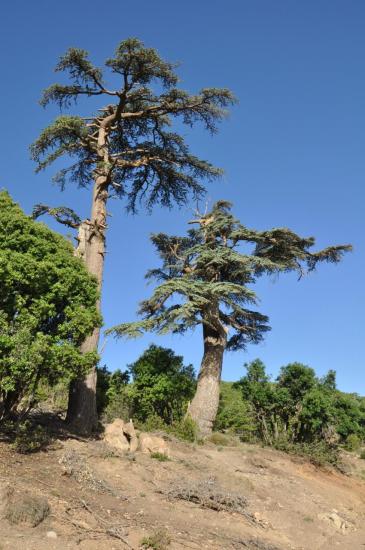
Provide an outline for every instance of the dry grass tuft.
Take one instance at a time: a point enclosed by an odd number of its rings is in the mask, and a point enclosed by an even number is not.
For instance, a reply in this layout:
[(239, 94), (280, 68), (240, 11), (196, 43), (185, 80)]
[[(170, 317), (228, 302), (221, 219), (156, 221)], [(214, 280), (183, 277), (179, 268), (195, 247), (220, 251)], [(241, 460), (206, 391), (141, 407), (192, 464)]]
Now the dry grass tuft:
[(34, 527), (41, 523), (49, 514), (50, 510), (48, 502), (45, 498), (34, 496), (28, 494), (18, 495), (13, 494), (9, 499), (5, 507), (4, 516), (11, 524), (23, 524)]

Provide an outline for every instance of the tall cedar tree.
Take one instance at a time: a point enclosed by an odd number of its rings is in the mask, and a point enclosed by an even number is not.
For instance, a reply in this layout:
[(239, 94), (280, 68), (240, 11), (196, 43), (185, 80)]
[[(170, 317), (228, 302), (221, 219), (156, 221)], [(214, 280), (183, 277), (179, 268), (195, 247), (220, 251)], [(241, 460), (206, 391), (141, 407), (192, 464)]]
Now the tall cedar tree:
[[(287, 228), (279, 228), (262, 232), (248, 229), (232, 216), (230, 203), (219, 200), (208, 214), (198, 216), (191, 222), (199, 227), (189, 230), (187, 237), (170, 236), (160, 233), (151, 237), (162, 261), (162, 267), (148, 272), (146, 276), (162, 282), (155, 289), (151, 298), (142, 302), (139, 312), (143, 319), (137, 322), (119, 325), (110, 330), (117, 336), (138, 336), (144, 331), (182, 333), (201, 324), (203, 328), (204, 350), (196, 393), (189, 407), (189, 414), (197, 424), (202, 437), (209, 435), (216, 416), (219, 402), (219, 388), (224, 350), (243, 350), (247, 343), (258, 343), (269, 329), (267, 316), (245, 307), (256, 304), (257, 298), (252, 286), (261, 275), (295, 271), (301, 276), (307, 271), (314, 271), (318, 262), (325, 261), (337, 263), (344, 252), (351, 249), (350, 245), (330, 247), (315, 253), (308, 251), (315, 243), (314, 238), (302, 238)], [(252, 253), (246, 253), (247, 245), (253, 246)]]
[[(84, 258), (88, 269), (97, 279), (101, 288), (105, 254), (107, 222), (107, 202), (110, 197), (124, 198), (128, 210), (136, 212), (138, 204), (142, 202), (150, 209), (156, 203), (169, 207), (174, 203), (184, 204), (190, 194), (197, 198), (205, 191), (200, 182), (204, 179), (213, 180), (221, 174), (220, 170), (191, 154), (182, 136), (173, 131), (172, 123), (175, 118), (190, 127), (201, 122), (209, 132), (216, 133), (218, 123), (226, 114), (226, 108), (234, 102), (231, 92), (225, 89), (205, 88), (194, 96), (177, 87), (178, 81), (174, 65), (163, 60), (154, 49), (146, 48), (138, 39), (133, 38), (120, 42), (113, 57), (105, 61), (105, 66), (112, 74), (113, 88), (105, 84), (103, 72), (90, 62), (87, 51), (71, 48), (60, 59), (55, 71), (69, 73), (70, 84), (54, 84), (44, 91), (41, 104), (57, 103), (61, 110), (69, 108), (82, 97), (99, 96), (108, 103), (89, 117), (62, 115), (43, 131), (31, 148), (32, 157), (37, 164), (37, 170), (42, 170), (64, 155), (75, 160), (73, 164), (57, 173), (54, 180), (63, 187), (68, 180), (82, 187), (92, 186), (92, 203), (90, 220), (81, 221), (71, 210), (63, 207), (52, 209), (40, 204), (36, 214), (48, 212), (67, 225), (80, 228), (78, 254)], [(90, 432), (96, 423), (96, 405), (95, 401), (96, 369), (92, 369), (86, 379), (77, 381), (70, 389), (68, 420), (82, 432)], [(97, 348), (100, 330), (96, 330), (83, 344), (82, 349), (86, 352)]]

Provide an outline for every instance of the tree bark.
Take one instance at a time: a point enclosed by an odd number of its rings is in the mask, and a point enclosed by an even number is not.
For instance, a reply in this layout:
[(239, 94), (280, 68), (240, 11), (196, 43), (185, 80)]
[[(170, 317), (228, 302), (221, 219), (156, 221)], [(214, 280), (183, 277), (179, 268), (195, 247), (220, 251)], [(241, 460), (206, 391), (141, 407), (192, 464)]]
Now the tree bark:
[(196, 423), (199, 437), (204, 438), (208, 437), (212, 432), (213, 424), (217, 415), (220, 393), (220, 385), (223, 357), (227, 342), (227, 335), (226, 331), (219, 321), (218, 311), (218, 307), (212, 307), (203, 320), (204, 353), (198, 378), (197, 389), (194, 397), (190, 405), (187, 413)]
[[(80, 225), (78, 237), (78, 245), (75, 254), (83, 259), (89, 272), (97, 279), (99, 290), (101, 292), (105, 252), (106, 206), (108, 196), (107, 185), (107, 177), (103, 175), (96, 178), (93, 194), (91, 221), (85, 221)], [(97, 374), (95, 365), (85, 378), (73, 381), (70, 386), (68, 408), (66, 420), (75, 430), (86, 435), (90, 434), (97, 426), (96, 392)], [(85, 340), (81, 346), (81, 351), (85, 353), (97, 350), (101, 328), (97, 327)], [(100, 312), (100, 297), (96, 305)]]

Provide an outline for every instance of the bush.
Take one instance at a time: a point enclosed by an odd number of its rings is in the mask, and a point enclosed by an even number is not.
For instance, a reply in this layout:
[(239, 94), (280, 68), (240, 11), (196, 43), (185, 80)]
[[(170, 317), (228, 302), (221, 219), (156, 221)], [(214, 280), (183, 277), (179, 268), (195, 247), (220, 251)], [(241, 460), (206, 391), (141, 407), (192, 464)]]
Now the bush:
[(194, 394), (195, 390), (195, 379), (192, 365), (184, 366), (182, 357), (175, 355), (173, 351), (156, 345), (151, 345), (134, 364), (129, 365), (129, 371), (132, 375), (133, 381), (129, 388), (133, 410), (133, 418), (144, 423), (149, 417), (159, 416), (165, 424), (171, 424), (179, 420), (184, 416), (187, 404)]
[(148, 550), (167, 550), (171, 542), (171, 538), (165, 529), (160, 529), (148, 537), (144, 537), (141, 542), (141, 548)]
[(360, 453), (359, 458), (365, 460), (365, 450), (362, 450)]
[(5, 507), (4, 517), (11, 523), (16, 525), (19, 524), (24, 524), (34, 528), (41, 523), (50, 513), (50, 506), (45, 498), (32, 495), (29, 494), (17, 495), (13, 492), (11, 493)]
[(224, 430), (228, 430), (239, 435), (242, 440), (251, 440), (256, 427), (256, 423), (250, 406), (248, 402), (243, 400), (241, 391), (234, 383), (228, 382), (221, 382), (220, 391), (220, 398), (218, 411), (214, 426), (214, 430), (219, 431)]
[(218, 432), (214, 432), (209, 438), (208, 440), (212, 443), (218, 446), (229, 446), (236, 445), (237, 443), (233, 438), (228, 435)]
[(320, 440), (308, 443), (291, 443), (282, 439), (274, 443), (274, 448), (292, 454), (307, 458), (313, 465), (321, 467), (329, 466), (340, 467), (340, 462), (339, 451), (337, 447), (328, 445), (325, 441), (320, 441)]
[(345, 446), (347, 450), (351, 452), (355, 452), (359, 450), (361, 447), (361, 441), (358, 435), (354, 434), (350, 434), (347, 438), (346, 441)]
[(68, 378), (63, 378), (53, 385), (51, 385), (46, 381), (42, 381), (39, 386), (36, 393), (36, 400), (41, 406), (49, 408), (53, 411), (57, 411), (62, 412), (67, 410), (68, 399), (70, 379)]
[(197, 442), (197, 437), (198, 431), (197, 426), (193, 419), (188, 415), (180, 421), (173, 423), (169, 431), (173, 433), (177, 437), (180, 439), (191, 442)]
[(128, 422), (131, 417), (132, 412), (131, 405), (131, 401), (129, 395), (125, 389), (119, 393), (121, 394), (116, 395), (109, 401), (102, 414), (102, 420), (107, 423), (112, 422), (115, 418), (120, 418)]
[(189, 415), (184, 418), (171, 424), (166, 424), (158, 415), (151, 415), (144, 423), (136, 422), (136, 427), (142, 431), (149, 432), (162, 431), (173, 435), (179, 439), (186, 441), (193, 442), (197, 442), (197, 432), (198, 434), (197, 425)]
[(168, 456), (162, 453), (158, 452), (153, 452), (150, 454), (150, 458), (155, 459), (161, 462), (168, 461), (170, 460)]
[(45, 428), (41, 426), (34, 425), (28, 420), (19, 424), (16, 429), (16, 433), (14, 443), (14, 449), (21, 454), (28, 454), (38, 452), (47, 448), (52, 441), (51, 437)]

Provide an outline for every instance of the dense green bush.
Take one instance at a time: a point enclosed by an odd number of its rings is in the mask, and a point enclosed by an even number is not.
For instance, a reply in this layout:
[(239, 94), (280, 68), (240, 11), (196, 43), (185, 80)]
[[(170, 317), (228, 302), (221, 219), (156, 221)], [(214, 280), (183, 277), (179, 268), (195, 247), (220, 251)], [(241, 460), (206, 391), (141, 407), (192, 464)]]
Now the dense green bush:
[(41, 381), (45, 380), (52, 385), (64, 377), (69, 378), (85, 373), (98, 360), (95, 353), (82, 354), (78, 348), (84, 339), (101, 321), (96, 308), (98, 293), (96, 282), (90, 277), (81, 261), (73, 255), (72, 245), (64, 238), (43, 224), (36, 222), (24, 214), (4, 190), (0, 195), (0, 420), (16, 413), (19, 407), (25, 412), (33, 406), (37, 398), (37, 389)]
[(14, 449), (21, 454), (28, 454), (38, 452), (47, 448), (52, 441), (52, 439), (46, 428), (32, 423), (28, 420), (18, 424), (15, 429)]
[(242, 397), (242, 393), (239, 387), (233, 383), (222, 381), (220, 388), (220, 396), (219, 407), (214, 427), (214, 431), (224, 431), (228, 430), (239, 435), (242, 440), (248, 441), (252, 440), (253, 434), (255, 430), (255, 421), (252, 409), (248, 401), (244, 401)]
[(164, 423), (170, 425), (184, 417), (189, 400), (194, 394), (196, 382), (192, 365), (184, 366), (182, 357), (175, 355), (173, 351), (156, 345), (151, 345), (135, 363), (131, 364), (128, 368), (133, 380), (128, 392), (131, 400), (133, 418), (144, 423), (150, 416), (156, 416), (162, 419)]
[(346, 439), (346, 441), (345, 445), (347, 450), (352, 452), (359, 451), (361, 447), (361, 441), (358, 435), (354, 434), (350, 434)]

